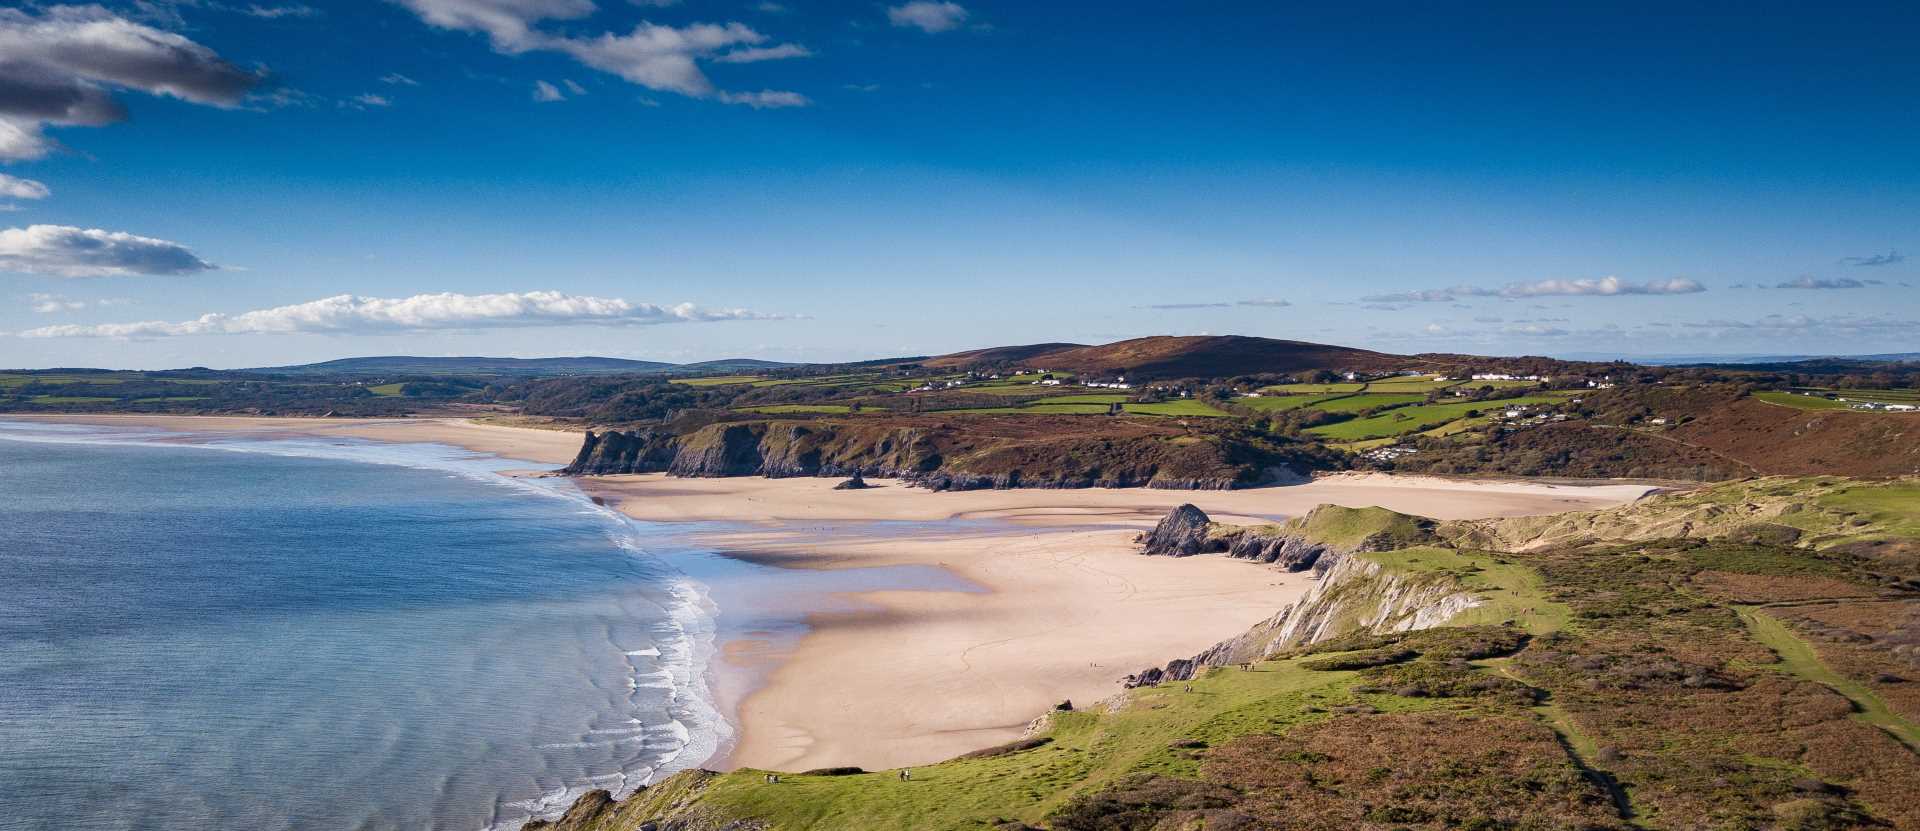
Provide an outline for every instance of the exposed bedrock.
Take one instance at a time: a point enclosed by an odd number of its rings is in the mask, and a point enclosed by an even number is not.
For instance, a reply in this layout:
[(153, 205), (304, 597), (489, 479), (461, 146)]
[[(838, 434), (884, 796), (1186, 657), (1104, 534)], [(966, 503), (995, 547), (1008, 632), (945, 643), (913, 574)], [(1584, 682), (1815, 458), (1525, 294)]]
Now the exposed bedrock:
[(1156, 436), (1116, 439), (995, 437), (935, 427), (800, 421), (738, 421), (713, 423), (678, 434), (663, 428), (588, 433), (578, 456), (562, 472), (571, 476), (663, 472), (680, 477), (721, 477), (755, 475), (774, 477), (854, 476), (898, 479), (932, 490), (1035, 488), (1141, 487), (1172, 489), (1226, 489), (1282, 479), (1275, 466), (1256, 468), (1227, 460), (1228, 451), (1209, 443), (1173, 443)]

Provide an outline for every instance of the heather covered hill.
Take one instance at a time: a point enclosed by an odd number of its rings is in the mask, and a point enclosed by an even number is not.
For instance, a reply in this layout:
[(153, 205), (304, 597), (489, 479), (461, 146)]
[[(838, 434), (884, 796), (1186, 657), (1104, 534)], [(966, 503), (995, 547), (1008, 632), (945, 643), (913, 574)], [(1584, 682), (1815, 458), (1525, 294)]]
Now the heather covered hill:
[(972, 351), (943, 356), (924, 362), (927, 367), (956, 368), (1012, 363), (1085, 374), (1125, 374), (1131, 379), (1215, 378), (1258, 373), (1292, 373), (1325, 370), (1385, 371), (1422, 366), (1422, 360), (1354, 348), (1268, 338), (1226, 335), (1222, 336), (1151, 336), (1096, 346), (1049, 344)]

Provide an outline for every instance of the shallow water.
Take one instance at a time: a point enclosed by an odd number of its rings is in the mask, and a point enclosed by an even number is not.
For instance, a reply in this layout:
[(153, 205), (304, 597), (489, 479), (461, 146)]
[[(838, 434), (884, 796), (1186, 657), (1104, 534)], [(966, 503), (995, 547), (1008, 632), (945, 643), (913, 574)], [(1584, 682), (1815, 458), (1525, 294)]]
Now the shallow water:
[(713, 637), (712, 610), (701, 586), (638, 544), (644, 530), (596, 507), (561, 480), (512, 481), (492, 473), (517, 464), (443, 447), (302, 439), (168, 446), (169, 436), (0, 422), (0, 468), (0, 773), (0, 828), (480, 829), (563, 805), (588, 786), (630, 790), (654, 773), (703, 762), (728, 734), (707, 700), (703, 670)]
[[(691, 540), (715, 525), (636, 523), (587, 499), (568, 480), (501, 477), (528, 464), (441, 445), (177, 432), (0, 420), (0, 829), (513, 829), (532, 816), (554, 816), (589, 788), (623, 794), (670, 772), (724, 757), (733, 731), (713, 702), (719, 685), (736, 701), (754, 674), (714, 677), (716, 643), (735, 636), (790, 645), (804, 633), (807, 613), (847, 606), (842, 593), (877, 590), (978, 591), (941, 568), (897, 567), (811, 571), (780, 569), (721, 556)], [(953, 533), (948, 523), (888, 527), (892, 534)]]

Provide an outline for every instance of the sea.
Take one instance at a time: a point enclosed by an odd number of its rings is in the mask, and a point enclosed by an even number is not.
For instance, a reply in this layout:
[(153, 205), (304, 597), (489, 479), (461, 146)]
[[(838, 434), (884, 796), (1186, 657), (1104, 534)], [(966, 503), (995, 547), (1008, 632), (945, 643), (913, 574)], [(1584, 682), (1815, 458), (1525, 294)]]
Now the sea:
[[(291, 436), (187, 436), (163, 431), (0, 420), (0, 829), (86, 831), (133, 829), (513, 829), (532, 817), (552, 817), (590, 788), (622, 793), (723, 754), (732, 732), (713, 695), (709, 670), (725, 626), (791, 639), (803, 602), (756, 604), (755, 596), (932, 585), (939, 576), (881, 568), (847, 578), (755, 566), (696, 550), (679, 534), (625, 518), (590, 499), (565, 479), (502, 475), (530, 464), (444, 446)], [(715, 592), (737, 606), (721, 615)]]

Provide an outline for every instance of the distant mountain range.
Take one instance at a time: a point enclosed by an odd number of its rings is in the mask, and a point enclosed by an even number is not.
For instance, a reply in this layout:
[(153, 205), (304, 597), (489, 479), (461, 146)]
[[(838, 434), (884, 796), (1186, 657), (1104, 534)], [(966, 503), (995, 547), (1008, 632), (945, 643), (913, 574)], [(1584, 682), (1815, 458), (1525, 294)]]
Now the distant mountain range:
[(423, 375), (531, 376), (712, 373), (763, 370), (791, 366), (785, 363), (754, 359), (725, 359), (684, 364), (589, 356), (545, 358), (373, 356), (341, 359), (309, 364), (236, 370), (240, 372), (280, 375), (374, 375), (382, 376)]

